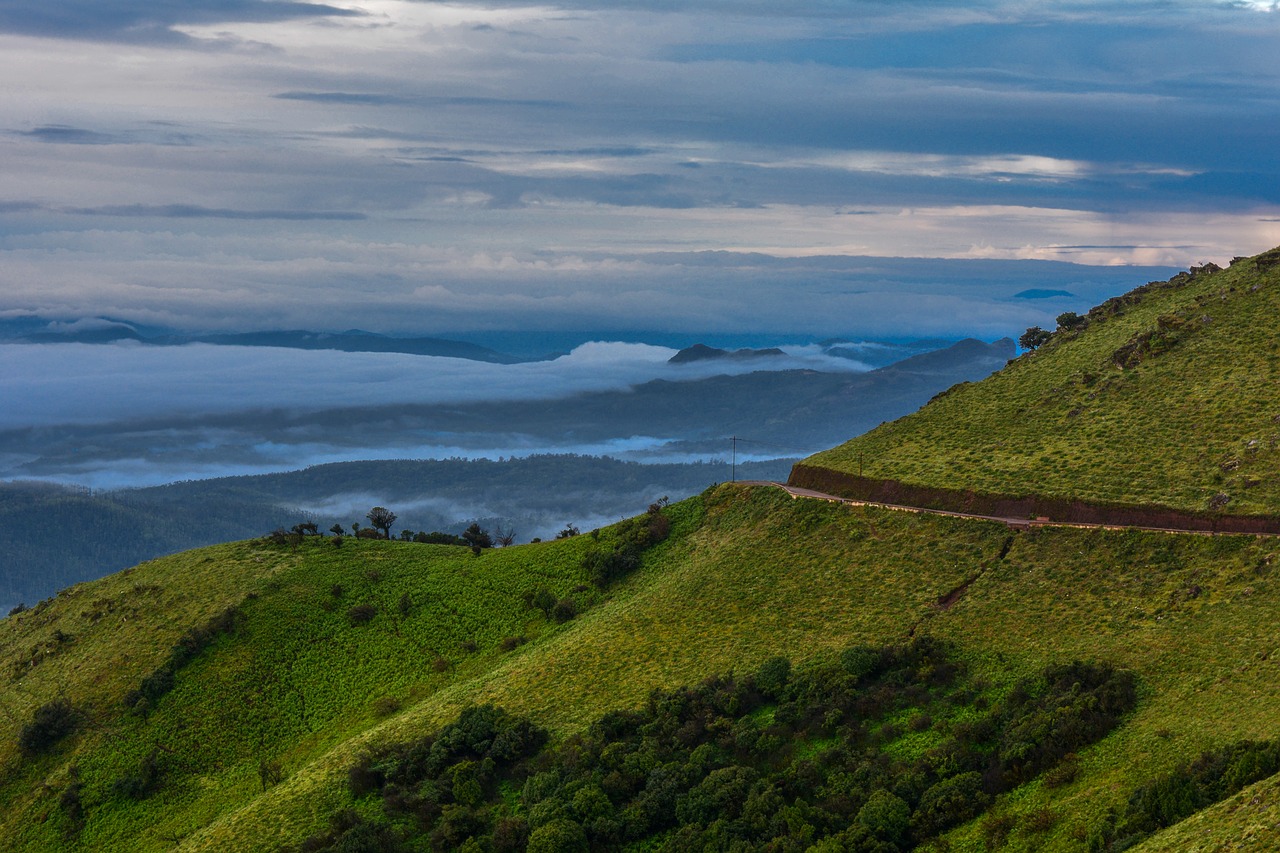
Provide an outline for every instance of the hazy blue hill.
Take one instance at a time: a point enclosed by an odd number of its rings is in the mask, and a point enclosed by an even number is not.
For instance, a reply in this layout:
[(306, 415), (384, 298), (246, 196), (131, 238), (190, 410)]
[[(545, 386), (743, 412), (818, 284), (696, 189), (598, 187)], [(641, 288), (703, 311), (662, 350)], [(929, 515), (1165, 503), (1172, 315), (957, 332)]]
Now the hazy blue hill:
[[(664, 495), (677, 500), (731, 477), (727, 464), (643, 464), (602, 457), (555, 455), (501, 460), (401, 460), (334, 463), (292, 472), (189, 481), (151, 488), (99, 492), (40, 483), (0, 483), (0, 616), (21, 602), (31, 605), (72, 584), (93, 579), (156, 557), (206, 545), (248, 538), (313, 519), (326, 531), (335, 521), (349, 530), (354, 522), (367, 526), (365, 515), (374, 504), (389, 507), (400, 516), (393, 532), (405, 529), (458, 533), (473, 521), (514, 529), (519, 541), (552, 536), (570, 522), (586, 529), (632, 514), (637, 505)], [(740, 464), (739, 478), (782, 479), (792, 460)]]
[(357, 330), (340, 333), (320, 333), (307, 331), (291, 330), (178, 337), (148, 341), (152, 343), (175, 344), (197, 342), (223, 345), (280, 347), (311, 350), (333, 350), (349, 352), (400, 353), (417, 355), (458, 358), (501, 364), (512, 364), (531, 360), (502, 353), (476, 344), (433, 337), (395, 337)]

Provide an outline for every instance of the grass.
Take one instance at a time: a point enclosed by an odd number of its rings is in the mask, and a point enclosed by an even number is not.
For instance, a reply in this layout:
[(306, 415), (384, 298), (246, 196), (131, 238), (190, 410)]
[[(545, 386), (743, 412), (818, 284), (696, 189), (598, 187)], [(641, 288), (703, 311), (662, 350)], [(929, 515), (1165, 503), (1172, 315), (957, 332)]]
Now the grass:
[[(1183, 278), (1090, 312), (1090, 324), (1080, 332), (1058, 332), (1051, 342), (982, 382), (957, 386), (914, 414), (809, 458), (805, 464), (919, 485), (1019, 496), (1028, 494), (1205, 511), (1217, 495), (1227, 495), (1226, 512), (1273, 515), (1280, 506), (1280, 404), (1272, 378), (1280, 364), (1280, 340), (1274, 335), (1274, 318), (1280, 309), (1280, 267), (1260, 271), (1248, 260), (1216, 273)], [(1168, 345), (1124, 359), (1125, 347), (1144, 340), (1166, 341)]]
[[(1051, 786), (1036, 780), (1000, 798), (989, 816), (950, 833), (953, 851), (1083, 850), (1109, 810), (1145, 782), (1209, 747), (1275, 736), (1280, 713), (1280, 647), (1271, 626), (1280, 621), (1280, 545), (1273, 539), (1044, 528), (1011, 534), (1003, 525), (791, 499), (779, 490), (727, 484), (668, 508), (672, 536), (645, 552), (641, 569), (603, 592), (589, 586), (581, 558), (596, 543), (591, 535), (473, 555), (465, 548), (348, 539), (342, 549), (313, 538), (294, 548), (247, 542), (187, 552), (74, 588), (0, 624), (0, 834), (17, 850), (259, 851), (299, 842), (349, 803), (345, 772), (366, 749), (432, 732), (470, 702), (495, 701), (565, 737), (609, 710), (639, 706), (653, 689), (695, 683), (714, 673), (751, 670), (778, 654), (800, 661), (858, 643), (881, 645), (928, 633), (953, 641), (990, 696), (1050, 663), (1091, 658), (1134, 670), (1140, 679), (1140, 707), (1118, 730), (1080, 755), (1076, 777)], [(1268, 327), (1280, 302), (1280, 273), (1240, 264), (1098, 311), (1085, 331), (1064, 335), (985, 382), (956, 388), (917, 414), (813, 459), (816, 464), (919, 484), (1203, 509), (1209, 496), (1226, 493), (1229, 512), (1277, 513), (1280, 402), (1269, 378), (1280, 357)], [(1239, 840), (1276, 842), (1277, 780), (1269, 781), (1143, 843), (1143, 850), (1216, 849)], [(177, 638), (232, 605), (243, 613), (238, 630), (219, 639), (178, 672), (173, 688), (146, 717), (126, 711), (121, 699), (164, 662)], [(16, 750), (17, 733), (39, 705), (61, 696), (83, 713), (84, 726), (46, 755), (27, 759)], [(575, 600), (581, 615), (559, 626), (525, 605), (524, 594), (538, 587)], [(115, 788), (154, 754), (163, 771), (158, 789), (136, 801)], [(895, 748), (908, 757), (932, 746), (937, 730), (904, 718)], [(78, 784), (86, 819), (78, 830), (59, 800)], [(276, 762), (280, 781), (264, 787), (258, 770)], [(947, 608), (936, 602), (967, 583)]]
[[(1257, 628), (1280, 618), (1280, 591), (1272, 567), (1276, 545), (1269, 540), (1047, 529), (1018, 533), (1004, 561), (995, 560), (1010, 533), (1001, 525), (792, 500), (776, 490), (727, 485), (672, 508), (673, 537), (648, 552), (643, 568), (561, 627), (524, 608), (520, 593), (535, 583), (572, 595), (590, 537), (489, 552), (477, 560), (466, 549), (350, 541), (341, 551), (314, 541), (294, 552), (248, 543), (192, 552), (78, 589), (37, 611), (0, 624), (6, 653), (58, 626), (79, 625), (85, 599), (150, 595), (189, 603), (187, 612), (145, 607), (101, 633), (118, 638), (111, 661), (133, 661), (120, 671), (95, 659), (106, 652), (91, 627), (3, 691), (8, 708), (26, 696), (28, 709), (7, 715), (3, 830), (20, 850), (260, 850), (307, 836), (346, 803), (345, 770), (370, 745), (429, 732), (470, 701), (493, 701), (535, 718), (561, 736), (581, 729), (606, 709), (638, 706), (652, 688), (697, 682), (711, 673), (751, 669), (777, 654), (800, 660), (854, 643), (889, 643), (923, 631), (956, 641), (971, 667), (997, 689), (1054, 661), (1100, 658), (1137, 671), (1144, 696), (1132, 720), (1081, 756), (1078, 779), (1053, 790), (1033, 782), (996, 804), (1013, 821), (1007, 849), (1080, 849), (1092, 826), (1133, 788), (1199, 750), (1241, 738), (1271, 736), (1280, 711), (1274, 636)], [(244, 628), (222, 639), (179, 673), (177, 686), (146, 720), (124, 713), (118, 698), (156, 665), (180, 631), (207, 618), (222, 582), (211, 571), (223, 559), (242, 570)], [(37, 701), (60, 690), (99, 721), (48, 757), (24, 763), (12, 752), (13, 732)], [(160, 745), (166, 773), (161, 789), (139, 803), (112, 793), (111, 785)], [(57, 801), (75, 766), (89, 817), (78, 839), (69, 836)], [(264, 792), (257, 774), (260, 759), (280, 760), (285, 779)], [(952, 833), (953, 850), (984, 850), (980, 825)], [(903, 754), (927, 747), (930, 735), (903, 721)], [(934, 607), (937, 597), (986, 568), (947, 611)], [(346, 609), (363, 601), (379, 609), (369, 624), (353, 624)], [(519, 631), (531, 640), (508, 654), (497, 649), (503, 638)], [(383, 696), (394, 696), (403, 710), (378, 709)], [(406, 591), (416, 602), (407, 616), (397, 609)], [(444, 672), (431, 665), (438, 655), (450, 661)], [(163, 591), (132, 593), (153, 583)]]

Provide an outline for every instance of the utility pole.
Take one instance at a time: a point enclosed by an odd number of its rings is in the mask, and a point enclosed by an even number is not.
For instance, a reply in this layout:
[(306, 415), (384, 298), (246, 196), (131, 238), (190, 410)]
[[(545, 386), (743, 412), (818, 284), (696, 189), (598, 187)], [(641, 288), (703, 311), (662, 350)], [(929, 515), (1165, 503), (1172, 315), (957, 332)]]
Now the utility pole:
[(736, 482), (736, 451), (737, 439), (736, 435), (731, 437), (732, 449), (731, 478), (731, 482)]

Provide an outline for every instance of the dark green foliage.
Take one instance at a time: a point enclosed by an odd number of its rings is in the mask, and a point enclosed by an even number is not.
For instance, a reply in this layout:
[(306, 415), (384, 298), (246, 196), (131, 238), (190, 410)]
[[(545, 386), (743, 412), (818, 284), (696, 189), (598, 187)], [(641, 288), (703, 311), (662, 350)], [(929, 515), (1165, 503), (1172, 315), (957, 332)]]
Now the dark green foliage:
[(458, 545), (468, 545), (467, 541), (460, 536), (455, 535), (443, 532), (436, 531), (431, 533), (423, 532), (414, 533), (413, 541), (418, 543), (429, 544)]
[(466, 544), (474, 549), (493, 548), (493, 541), (489, 532), (480, 527), (479, 523), (473, 523), (467, 527), (461, 535), (461, 538)]
[(781, 698), (783, 692), (790, 678), (791, 672), (791, 664), (789, 659), (784, 657), (775, 657), (766, 661), (757, 672), (755, 679), (757, 687), (765, 697), (773, 699)]
[(58, 742), (76, 730), (80, 722), (80, 715), (67, 700), (60, 698), (40, 706), (34, 711), (32, 720), (21, 729), (18, 738), (18, 745), (25, 756), (32, 757), (50, 751)]
[(1115, 851), (1128, 849), (1148, 836), (1230, 796), (1246, 786), (1280, 772), (1280, 743), (1269, 741), (1244, 741), (1202, 754), (1198, 759), (1140, 788), (1133, 793), (1124, 809), (1112, 815), (1102, 831), (1091, 840), (1091, 849), (1098, 851)]
[(527, 849), (528, 853), (586, 853), (588, 846), (586, 833), (580, 823), (567, 819), (557, 819), (539, 827), (530, 834)]
[(297, 848), (302, 853), (401, 853), (407, 849), (393, 829), (385, 824), (367, 822), (354, 812), (346, 811), (335, 816), (331, 821), (331, 828), (329, 832), (309, 838)]
[[(695, 687), (652, 693), (644, 709), (606, 713), (585, 733), (547, 750), (544, 731), (493, 706), (471, 707), (433, 737), (370, 755), (349, 771), (349, 790), (358, 800), (379, 793), (386, 822), (407, 832), (402, 840), (416, 849), (451, 850), (465, 845), (494, 850), (603, 850), (660, 843), (669, 850), (803, 850), (826, 839), (831, 848), (889, 853), (909, 849), (983, 813), (992, 797), (1049, 766), (1069, 750), (1101, 737), (1134, 702), (1132, 677), (1104, 665), (1078, 664), (1050, 667), (1038, 678), (1021, 681), (1001, 700), (979, 710), (979, 688), (968, 683), (949, 646), (924, 637), (898, 647), (856, 649), (793, 671), (787, 658), (772, 658), (753, 676), (712, 678)], [(912, 728), (930, 738), (927, 749), (891, 749), (901, 730), (887, 721), (908, 718), (927, 721)]]
[(551, 616), (556, 622), (561, 623), (569, 621), (577, 616), (577, 604), (570, 598), (563, 598), (556, 602), (553, 607), (551, 612)]
[(360, 625), (366, 624), (373, 620), (377, 613), (377, 607), (371, 604), (361, 604), (351, 607), (348, 611), (348, 617), (353, 624)]
[(1057, 326), (1060, 330), (1069, 331), (1076, 330), (1088, 324), (1088, 317), (1082, 316), (1074, 312), (1064, 312), (1056, 317)]
[(499, 649), (504, 652), (510, 652), (527, 642), (527, 638), (523, 636), (510, 636), (502, 639), (499, 644)]
[(1018, 338), (1018, 343), (1021, 348), (1028, 350), (1034, 350), (1046, 343), (1051, 339), (1052, 333), (1037, 326), (1031, 326)]
[(990, 799), (982, 787), (982, 775), (975, 770), (942, 779), (927, 789), (921, 796), (915, 812), (911, 817), (912, 831), (916, 837), (926, 838), (965, 822), (985, 809)]
[(82, 796), (82, 786), (75, 768), (73, 767), (70, 774), (71, 780), (59, 797), (58, 804), (67, 822), (66, 828), (67, 834), (73, 835), (79, 832), (83, 827), (85, 819), (85, 811)]
[(611, 539), (598, 539), (599, 543), (583, 556), (583, 565), (596, 585), (602, 588), (637, 569), (643, 552), (652, 545), (663, 540), (669, 535), (670, 521), (662, 514), (660, 505), (654, 504), (646, 514), (623, 522), (613, 527)]
[(126, 706), (145, 713), (150, 708), (155, 706), (163, 696), (173, 688), (177, 672), (221, 636), (235, 632), (243, 619), (243, 615), (239, 608), (233, 606), (217, 614), (204, 625), (187, 630), (171, 649), (168, 660), (159, 668), (143, 678), (138, 687), (125, 695), (124, 702)]
[(141, 800), (153, 793), (160, 785), (162, 773), (159, 750), (153, 749), (142, 761), (136, 771), (117, 780), (113, 786), (113, 791), (120, 796), (136, 800)]
[(1032, 695), (1025, 684), (1019, 684), (1007, 699), (996, 763), (991, 769), (999, 773), (1004, 784), (1015, 785), (1034, 777), (1066, 755), (1096, 740), (1116, 725), (1120, 717), (1136, 704), (1136, 680), (1131, 673), (1113, 670), (1109, 665), (1077, 663), (1051, 666), (1045, 672), (1048, 690), (1039, 695)]
[(537, 589), (529, 591), (524, 594), (524, 599), (527, 606), (541, 611), (545, 617), (551, 618), (551, 614), (557, 600), (554, 594), (545, 587), (538, 587)]

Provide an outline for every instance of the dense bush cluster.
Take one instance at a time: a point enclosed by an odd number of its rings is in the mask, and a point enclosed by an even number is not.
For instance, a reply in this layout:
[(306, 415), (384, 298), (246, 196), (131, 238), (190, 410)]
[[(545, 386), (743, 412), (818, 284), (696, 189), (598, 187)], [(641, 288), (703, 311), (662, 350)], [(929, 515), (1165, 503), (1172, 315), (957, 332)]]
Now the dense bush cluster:
[(1090, 848), (1095, 851), (1117, 851), (1129, 849), (1150, 835), (1232, 795), (1246, 786), (1280, 772), (1280, 744), (1270, 741), (1245, 741), (1202, 754), (1199, 758), (1136, 790), (1123, 809), (1112, 813), (1101, 831), (1091, 839)]
[(187, 630), (170, 651), (168, 659), (158, 668), (142, 680), (138, 687), (128, 692), (124, 698), (124, 704), (130, 708), (145, 714), (174, 686), (176, 673), (222, 635), (233, 633), (242, 619), (242, 613), (237, 607), (231, 606), (213, 617), (204, 625)]
[(642, 553), (650, 546), (666, 539), (670, 532), (670, 521), (663, 513), (667, 498), (650, 505), (646, 514), (622, 522), (614, 526), (611, 541), (600, 541), (583, 556), (583, 564), (593, 583), (600, 587), (604, 587), (634, 571), (639, 566)]
[(701, 685), (652, 694), (644, 709), (607, 713), (585, 733), (549, 749), (539, 728), (490, 706), (468, 709), (439, 735), (370, 756), (350, 770), (350, 788), (356, 799), (379, 796), (383, 818), (368, 823), (347, 812), (335, 819), (332, 831), (304, 842), (303, 851), (434, 849), (438, 850), (561, 851), (618, 849), (637, 844), (669, 850), (845, 850), (887, 853), (908, 849), (982, 813), (994, 795), (1018, 785), (1108, 732), (1135, 703), (1134, 677), (1105, 665), (1078, 664), (1048, 668), (1039, 678), (1023, 681), (993, 703), (944, 644), (921, 638), (901, 647), (859, 648), (795, 671), (784, 657), (767, 661), (753, 676), (712, 678)]
[(80, 715), (67, 700), (60, 698), (40, 706), (34, 712), (31, 722), (21, 728), (18, 738), (18, 744), (23, 754), (29, 757), (49, 751), (63, 738), (75, 731), (80, 722)]

